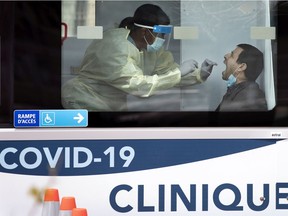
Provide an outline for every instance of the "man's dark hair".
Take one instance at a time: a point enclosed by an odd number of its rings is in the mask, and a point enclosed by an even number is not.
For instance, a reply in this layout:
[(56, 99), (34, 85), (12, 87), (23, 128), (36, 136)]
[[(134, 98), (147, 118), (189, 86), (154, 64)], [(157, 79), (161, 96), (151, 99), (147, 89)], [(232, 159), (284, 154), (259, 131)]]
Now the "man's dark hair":
[(263, 69), (264, 65), (263, 53), (260, 50), (253, 46), (248, 44), (238, 44), (237, 47), (239, 47), (243, 49), (243, 50), (239, 55), (237, 62), (237, 63), (241, 64), (242, 63), (246, 63), (247, 67), (245, 71), (245, 75), (247, 79), (254, 82), (261, 73)]

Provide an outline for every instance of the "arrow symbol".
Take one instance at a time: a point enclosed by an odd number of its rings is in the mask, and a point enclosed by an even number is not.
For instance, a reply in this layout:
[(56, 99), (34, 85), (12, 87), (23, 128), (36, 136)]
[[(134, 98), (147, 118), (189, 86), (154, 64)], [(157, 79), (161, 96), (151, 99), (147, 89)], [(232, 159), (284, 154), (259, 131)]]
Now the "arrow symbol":
[(79, 113), (78, 112), (77, 116), (76, 116), (72, 119), (77, 120), (78, 120), (77, 123), (81, 123), (83, 121), (84, 117)]

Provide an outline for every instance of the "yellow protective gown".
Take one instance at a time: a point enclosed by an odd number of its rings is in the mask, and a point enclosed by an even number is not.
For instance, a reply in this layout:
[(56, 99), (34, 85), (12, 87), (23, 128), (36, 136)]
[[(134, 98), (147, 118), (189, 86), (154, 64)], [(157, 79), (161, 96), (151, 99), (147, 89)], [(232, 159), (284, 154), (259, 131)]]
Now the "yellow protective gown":
[[(175, 63), (171, 53), (163, 50), (153, 53), (139, 51), (131, 42), (127, 40), (129, 34), (129, 30), (122, 28), (108, 30), (105, 32), (102, 40), (94, 40), (87, 49), (82, 63), (80, 69), (79, 75), (65, 83), (62, 88), (62, 103), (64, 108), (75, 109), (86, 109), (90, 111), (127, 111), (126, 97), (128, 93), (140, 97), (148, 97), (152, 95), (157, 91), (170, 88), (180, 83), (181, 76), (178, 64)], [(199, 79), (199, 73), (197, 73), (197, 79), (194, 79), (193, 83), (202, 82)]]

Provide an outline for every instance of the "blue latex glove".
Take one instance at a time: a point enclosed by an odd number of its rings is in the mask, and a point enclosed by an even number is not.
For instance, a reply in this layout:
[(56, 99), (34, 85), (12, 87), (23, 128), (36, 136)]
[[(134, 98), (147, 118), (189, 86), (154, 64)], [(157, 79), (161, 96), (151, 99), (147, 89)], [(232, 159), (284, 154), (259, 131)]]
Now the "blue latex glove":
[(189, 73), (194, 71), (194, 70), (198, 68), (198, 62), (192, 59), (188, 60), (187, 60), (183, 62), (180, 66), (181, 76), (184, 76)]
[(200, 74), (201, 78), (203, 81), (207, 80), (207, 78), (211, 75), (213, 67), (214, 66), (218, 65), (217, 64), (217, 63), (212, 61), (208, 59), (205, 59), (201, 66)]

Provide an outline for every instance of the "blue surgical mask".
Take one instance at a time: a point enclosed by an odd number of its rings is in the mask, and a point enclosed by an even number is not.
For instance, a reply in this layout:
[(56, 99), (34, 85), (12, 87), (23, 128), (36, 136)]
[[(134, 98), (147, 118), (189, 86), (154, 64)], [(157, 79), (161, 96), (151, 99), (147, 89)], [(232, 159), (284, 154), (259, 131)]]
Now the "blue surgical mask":
[(226, 82), (227, 82), (227, 86), (229, 87), (234, 85), (236, 83), (237, 79), (238, 78), (234, 76), (234, 74), (239, 68), (240, 66), (240, 64), (228, 78)]
[(235, 76), (232, 74), (228, 77), (228, 78), (226, 82), (227, 82), (227, 86), (229, 87), (235, 84), (237, 80)]
[[(155, 41), (150, 45), (147, 41), (144, 35), (144, 38), (147, 44), (147, 51), (150, 52), (155, 52), (161, 49), (161, 48), (164, 44), (165, 43), (165, 39), (159, 37), (155, 37)], [(152, 35), (154, 38), (154, 35), (149, 31)]]

